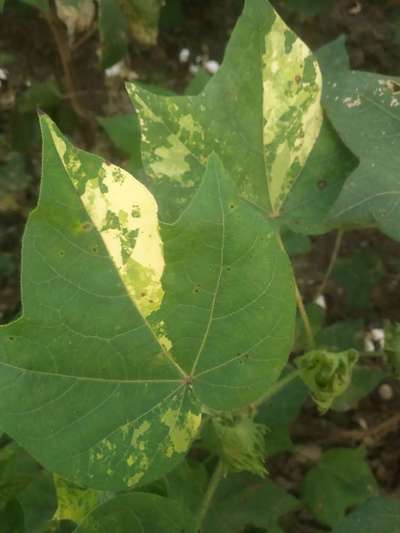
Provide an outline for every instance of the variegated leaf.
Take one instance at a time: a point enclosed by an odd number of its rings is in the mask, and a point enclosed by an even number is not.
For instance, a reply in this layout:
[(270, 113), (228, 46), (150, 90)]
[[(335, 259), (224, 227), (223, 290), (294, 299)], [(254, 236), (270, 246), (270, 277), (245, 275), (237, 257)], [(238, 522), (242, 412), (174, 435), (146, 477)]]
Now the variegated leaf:
[(191, 445), (201, 421), (201, 406), (222, 410), (238, 409), (259, 397), (278, 376), (291, 349), (294, 313), (294, 294), (291, 268), (272, 225), (258, 210), (238, 198), (233, 184), (216, 156), (211, 157), (199, 188), (175, 222), (161, 222), (156, 200), (143, 184), (121, 169), (73, 147), (46, 116), (41, 118), (44, 143), (43, 179), (39, 205), (29, 219), (23, 245), (23, 318), (0, 329), (0, 426), (46, 466), (79, 484), (114, 490), (125, 489), (157, 478), (176, 464)]
[(320, 101), (322, 83), (318, 64), (307, 47), (285, 24), (266, 0), (247, 0), (243, 13), (232, 35), (221, 68), (199, 96), (161, 97), (132, 84), (128, 85), (128, 91), (140, 116), (142, 131), (142, 148), (144, 161), (150, 180), (151, 188), (160, 199), (161, 214), (173, 219), (187, 204), (200, 184), (209, 152), (216, 151), (236, 183), (242, 196), (272, 217), (277, 218), (318, 137), (323, 119)]

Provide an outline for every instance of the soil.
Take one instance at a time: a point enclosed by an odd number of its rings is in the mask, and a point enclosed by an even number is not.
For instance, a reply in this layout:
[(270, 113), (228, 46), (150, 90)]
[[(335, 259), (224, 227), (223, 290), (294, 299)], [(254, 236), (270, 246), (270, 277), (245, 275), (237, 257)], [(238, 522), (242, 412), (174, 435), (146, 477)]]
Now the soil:
[[(363, 442), (367, 449), (368, 459), (379, 482), (386, 492), (400, 495), (400, 384), (393, 380), (388, 382), (392, 388), (393, 398), (384, 401), (377, 390), (360, 402), (358, 408), (343, 414), (333, 413), (320, 417), (311, 403), (307, 403), (292, 429), (295, 442), (303, 447), (326, 449), (333, 445), (354, 446)], [(400, 36), (396, 35), (395, 20), (399, 21), (400, 0), (336, 0), (328, 10), (315, 17), (301, 17), (281, 7), (285, 2), (275, 2), (286, 20), (313, 49), (345, 33), (352, 68), (400, 75)], [(241, 0), (184, 0), (183, 5), (183, 22), (174, 27), (161, 30), (157, 46), (148, 49), (132, 44), (126, 66), (130, 76), (179, 92), (183, 91), (191, 77), (187, 64), (178, 61), (181, 48), (190, 48), (193, 57), (200, 56), (221, 61), (225, 45), (242, 7)], [(61, 87), (66, 87), (59, 55), (49, 25), (37, 12), (24, 9), (8, 9), (0, 19), (0, 51), (12, 51), (17, 60), (8, 66), (9, 76), (6, 86), (0, 87), (0, 133), (10, 138), (17, 119), (16, 100), (32, 80), (38, 81), (55, 78)], [(331, 279), (327, 286), (328, 322), (351, 318), (362, 318), (366, 326), (381, 326), (383, 317), (400, 321), (399, 288), (400, 245), (375, 230), (346, 232), (339, 257), (350, 257), (357, 249), (369, 250), (381, 258), (383, 275), (372, 293), (372, 304), (367, 311), (347, 311), (344, 290)], [(0, 324), (17, 317), (20, 310), (19, 273), (21, 238), (28, 213), (34, 206), (37, 198), (40, 170), (40, 145), (33, 145), (24, 155), (33, 178), (28, 188), (16, 193), (14, 209), (0, 209), (0, 250), (10, 258), (12, 266), (6, 275), (0, 273)], [(87, 34), (71, 56), (76, 100), (92, 115), (110, 115), (131, 109), (123, 88), (123, 78), (108, 79), (98, 64), (97, 50), (98, 34), (94, 31)], [(329, 263), (335, 237), (333, 233), (326, 236), (313, 238), (311, 252), (296, 259), (295, 266), (300, 286), (306, 300), (311, 300), (323, 277)], [(310, 464), (295, 453), (278, 455), (268, 466), (273, 478), (296, 494), (302, 477)], [(93, 126), (79, 128), (84, 119), (75, 115), (72, 120), (75, 143), (116, 159), (101, 131)], [(304, 510), (292, 518), (288, 531), (304, 532), (323, 531)], [(66, 89), (63, 97), (71, 102), (71, 96)]]

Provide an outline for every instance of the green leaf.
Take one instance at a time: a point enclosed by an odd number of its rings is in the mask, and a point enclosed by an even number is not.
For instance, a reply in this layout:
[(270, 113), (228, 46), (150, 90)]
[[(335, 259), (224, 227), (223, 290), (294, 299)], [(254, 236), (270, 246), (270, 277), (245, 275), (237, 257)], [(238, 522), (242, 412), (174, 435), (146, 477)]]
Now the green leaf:
[(23, 509), (25, 517), (25, 527), (27, 532), (32, 533), (47, 533), (49, 524), (57, 508), (57, 497), (52, 475), (45, 470), (41, 469), (35, 476), (31, 483), (21, 492), (18, 495), (18, 499)]
[(396, 499), (380, 497), (371, 498), (337, 524), (332, 533), (354, 533), (360, 531), (364, 533), (396, 533), (399, 531), (400, 515), (400, 502)]
[(316, 334), (316, 342), (318, 346), (332, 352), (340, 352), (345, 350), (351, 348), (361, 351), (363, 350), (364, 325), (363, 320), (348, 320), (344, 321), (340, 321), (320, 329)]
[[(268, 429), (266, 436), (266, 445), (268, 457), (269, 456), (285, 451), (289, 451), (293, 449), (293, 444), (291, 440), (289, 431), (290, 425), (297, 417), (308, 394), (308, 389), (300, 379), (296, 379), (289, 383), (260, 407), (255, 420), (266, 425)], [(283, 374), (283, 379), (288, 373), (294, 370), (292, 370)]]
[(30, 484), (36, 473), (37, 465), (33, 462), (31, 458), (26, 456), (23, 451), (13, 444), (0, 448), (0, 509), (9, 501), (17, 497), (24, 488)]
[(17, 499), (11, 499), (0, 511), (0, 531), (3, 533), (25, 533), (24, 516), (23, 511)]
[(196, 95), (202, 92), (211, 78), (210, 74), (203, 68), (200, 68), (198, 72), (196, 73), (187, 86), (185, 90), (185, 95)]
[(310, 390), (314, 399), (318, 406), (321, 413), (326, 412), (330, 407), (335, 399), (346, 391), (351, 382), (352, 372), (353, 368), (357, 361), (359, 355), (357, 351), (352, 349), (338, 353), (334, 353), (323, 350), (315, 350), (307, 353), (300, 357), (296, 358), (295, 362), (299, 370), (301, 378)]
[(161, 7), (163, 3), (162, 0), (116, 0), (118, 3), (127, 20), (130, 32), (134, 38), (140, 43), (144, 45), (152, 45), (156, 44), (158, 33), (158, 24), (160, 15)]
[(282, 236), (282, 240), (285, 248), (289, 256), (293, 256), (301, 254), (306, 254), (311, 251), (311, 240), (307, 236), (288, 230), (283, 232)]
[(368, 224), (375, 223), (386, 233), (394, 239), (400, 240), (400, 225), (399, 178), (398, 169), (400, 165), (400, 98), (398, 92), (400, 79), (371, 73), (338, 71), (334, 69), (326, 79), (324, 101), (330, 119), (343, 140), (360, 160), (360, 164), (347, 181), (337, 201), (332, 209), (330, 218), (333, 224)]
[[(56, 509), (56, 499), (55, 490), (51, 474), (46, 472), (22, 449), (12, 443), (1, 448), (0, 452), (0, 508), (10, 501), (18, 500), (23, 512), (26, 531), (30, 533), (43, 533), (47, 530), (47, 526)], [(8, 510), (4, 516), (8, 516)]]
[[(345, 514), (346, 510), (365, 501), (377, 491), (377, 485), (374, 477), (364, 459), (365, 452), (361, 449), (353, 449), (338, 448), (328, 451), (323, 454), (319, 464), (312, 468), (307, 474), (301, 486), (301, 496), (316, 518), (322, 523), (334, 527)], [(364, 531), (364, 529), (356, 529), (355, 531)]]
[(0, 0), (0, 12), (2, 12), (4, 8), (5, 0)]
[(17, 104), (19, 113), (36, 112), (38, 108), (43, 110), (51, 109), (59, 105), (61, 97), (57, 84), (52, 80), (48, 80), (43, 82), (35, 82), (18, 97)]
[(96, 533), (100, 531), (118, 533), (191, 533), (191, 518), (177, 502), (157, 495), (137, 492), (118, 496), (95, 509), (78, 527), (74, 533)]
[(199, 504), (202, 500), (207, 487), (208, 479), (207, 471), (203, 464), (195, 462), (190, 462), (185, 460), (172, 471), (168, 475), (165, 479), (166, 488), (168, 497), (179, 502), (181, 506), (193, 512), (197, 512)]
[(352, 310), (356, 309), (361, 310), (370, 308), (373, 304), (372, 295), (373, 290), (381, 280), (384, 275), (381, 258), (364, 250), (361, 250), (349, 257), (339, 258), (336, 263), (331, 277), (344, 288), (346, 293), (346, 304), (348, 309)]
[(109, 68), (117, 62), (128, 53), (127, 23), (116, 0), (100, 0), (99, 7), (99, 27), (101, 46), (101, 53), (103, 68)]
[(98, 117), (99, 122), (106, 132), (116, 147), (124, 154), (130, 156), (131, 166), (132, 170), (139, 171), (142, 169), (142, 165), (140, 147), (140, 127), (136, 113), (129, 113), (131, 114), (117, 115), (110, 117)]
[(174, 223), (159, 222), (156, 200), (144, 186), (127, 173), (95, 156), (75, 149), (46, 116), (41, 118), (44, 143), (43, 178), (39, 206), (29, 219), (23, 246), (23, 319), (0, 329), (0, 361), (1, 367), (0, 426), (47, 467), (79, 485), (100, 489), (119, 490), (150, 482), (176, 466), (190, 446), (201, 422), (201, 406), (223, 411), (241, 408), (259, 398), (278, 378), (292, 345), (295, 308), (292, 270), (272, 225), (260, 212), (238, 198), (233, 185), (216, 156), (211, 157), (202, 183), (189, 206)]
[(324, 77), (327, 76), (335, 70), (351, 70), (350, 62), (346, 47), (346, 35), (342, 35), (330, 42), (319, 49), (316, 54)]
[(242, 533), (249, 526), (265, 529), (270, 533), (283, 533), (278, 524), (279, 519), (286, 514), (298, 509), (299, 501), (270, 480), (264, 480), (248, 475), (239, 474), (230, 476), (222, 482), (206, 518), (204, 530), (208, 533)]
[(160, 201), (160, 211), (163, 217), (173, 220), (191, 200), (201, 181), (208, 155), (214, 151), (220, 156), (225, 167), (235, 180), (241, 195), (271, 218), (279, 217), (289, 194), (296, 182), (319, 135), (323, 118), (320, 104), (321, 78), (318, 64), (305, 44), (291, 32), (267, 0), (246, 0), (244, 11), (233, 32), (221, 67), (198, 96), (162, 97), (152, 94), (133, 84), (128, 85), (128, 90), (141, 120), (143, 161), (152, 183), (151, 189)]
[(381, 381), (387, 377), (387, 373), (378, 368), (372, 368), (356, 366), (353, 371), (351, 383), (346, 391), (340, 396), (336, 398), (331, 407), (334, 411), (347, 411), (357, 406), (358, 402), (363, 398), (367, 396), (378, 386)]
[(108, 499), (106, 493), (89, 489), (78, 488), (57, 475), (54, 475), (54, 479), (57, 495), (58, 506), (54, 518), (58, 520), (69, 520), (74, 522), (79, 525), (87, 515), (100, 504), (105, 502)]

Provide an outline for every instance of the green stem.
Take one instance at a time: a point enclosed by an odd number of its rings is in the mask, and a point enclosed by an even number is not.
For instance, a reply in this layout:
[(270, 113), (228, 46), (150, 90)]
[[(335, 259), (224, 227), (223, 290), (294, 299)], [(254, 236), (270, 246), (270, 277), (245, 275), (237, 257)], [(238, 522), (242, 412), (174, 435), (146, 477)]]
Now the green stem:
[[(300, 315), (303, 322), (307, 340), (307, 348), (309, 351), (315, 348), (315, 344), (314, 335), (311, 326), (304, 304), (302, 297), (297, 284), (296, 279), (294, 279), (297, 306), (299, 310)], [(278, 240), (283, 250), (286, 251), (286, 250), (280, 235), (278, 235)]]
[(205, 494), (194, 523), (194, 533), (202, 533), (203, 523), (209, 509), (212, 500), (218, 486), (225, 472), (225, 467), (222, 461), (220, 460), (215, 469), (212, 475), (210, 480)]
[(324, 293), (328, 281), (331, 275), (338, 257), (342, 243), (345, 230), (341, 229), (337, 231), (337, 233), (334, 246), (328, 267), (320, 286), (315, 296), (314, 300)]
[(268, 401), (277, 394), (285, 387), (299, 376), (300, 372), (297, 368), (296, 370), (292, 370), (289, 374), (275, 383), (264, 396), (263, 395), (260, 399), (253, 403), (253, 406), (257, 408), (258, 407)]
[(296, 282), (295, 286), (297, 306), (303, 323), (306, 335), (307, 343), (307, 348), (309, 351), (315, 349), (315, 341), (314, 336), (308, 316), (303, 301), (302, 297)]

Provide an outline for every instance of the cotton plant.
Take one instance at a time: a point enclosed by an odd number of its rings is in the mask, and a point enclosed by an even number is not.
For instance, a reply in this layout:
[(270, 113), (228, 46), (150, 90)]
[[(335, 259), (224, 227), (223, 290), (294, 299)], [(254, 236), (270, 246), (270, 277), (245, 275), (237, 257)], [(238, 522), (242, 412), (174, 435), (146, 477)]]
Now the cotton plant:
[[(266, 0), (247, 0), (228, 44), (222, 64), (209, 59), (205, 66), (213, 76), (199, 95), (165, 96), (149, 91), (140, 84), (127, 83), (127, 90), (140, 120), (142, 168), (134, 175), (102, 158), (76, 148), (47, 115), (40, 116), (43, 145), (43, 173), (38, 206), (29, 217), (23, 241), (22, 268), (23, 316), (0, 329), (0, 427), (55, 476), (58, 491), (69, 504), (60, 507), (57, 516), (76, 520), (78, 533), (110, 529), (168, 533), (212, 531), (210, 505), (221, 480), (240, 470), (266, 477), (265, 456), (271, 436), (267, 425), (257, 420), (258, 412), (294, 383), (306, 388), (323, 414), (348, 390), (361, 355), (352, 346), (340, 351), (319, 345), (300, 292), (284, 242), (287, 229), (306, 236), (320, 235), (347, 223), (352, 212), (355, 224), (373, 220), (389, 235), (396, 235), (395, 205), (360, 198), (361, 167), (370, 157), (353, 133), (339, 136), (340, 128), (353, 117), (363, 122), (365, 94), (341, 71), (335, 86), (323, 85), (321, 67), (309, 48), (293, 33)], [(201, 446), (216, 460), (201, 500), (193, 511), (190, 500), (183, 502), (148, 489), (163, 479), (171, 492), (173, 473), (179, 471), (193, 446)], [(371, 331), (371, 339), (396, 355), (396, 332)], [(293, 350), (297, 313), (302, 323), (306, 342), (292, 364), (288, 360)], [(90, 509), (79, 501), (83, 496), (76, 488), (90, 490)], [(277, 488), (266, 484), (269, 497), (283, 497)], [(341, 114), (332, 128), (331, 113), (340, 104)], [(190, 50), (180, 50), (180, 62), (189, 63)], [(286, 493), (287, 509), (297, 509), (296, 501)], [(387, 85), (378, 96), (387, 104)], [(321, 293), (316, 303), (327, 306)], [(158, 14), (160, 5), (156, 1), (153, 16)]]

